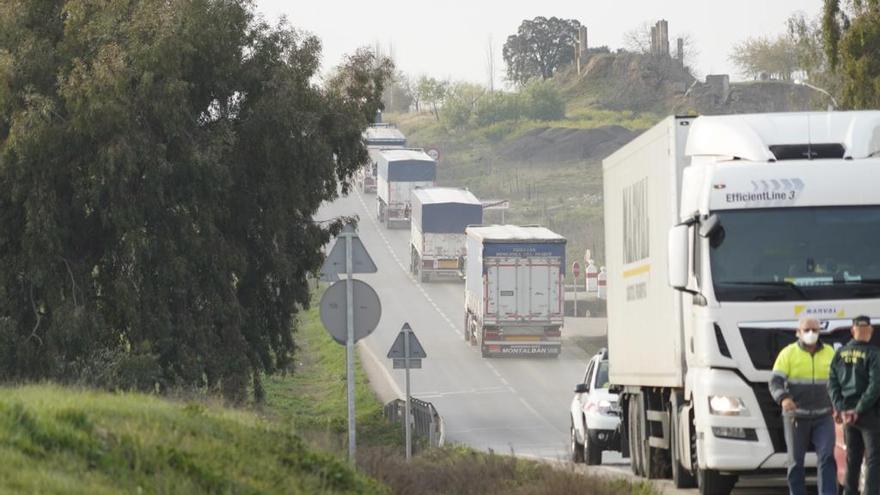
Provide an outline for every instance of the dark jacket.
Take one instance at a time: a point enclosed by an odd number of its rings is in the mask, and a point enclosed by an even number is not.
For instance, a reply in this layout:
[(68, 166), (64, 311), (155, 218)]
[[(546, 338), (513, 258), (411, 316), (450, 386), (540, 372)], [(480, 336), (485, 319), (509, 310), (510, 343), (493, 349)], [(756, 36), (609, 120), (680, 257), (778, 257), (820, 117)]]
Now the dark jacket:
[(878, 348), (868, 343), (852, 340), (837, 351), (832, 361), (829, 376), (829, 394), (833, 405), (837, 411), (855, 410), (859, 415), (858, 426), (875, 429), (880, 429), (880, 384), (880, 354)]
[(786, 398), (791, 398), (795, 401), (797, 408), (792, 414), (797, 417), (816, 417), (831, 414), (831, 407), (827, 387), (830, 364), (834, 355), (834, 351), (831, 347), (818, 342), (816, 350), (812, 353), (806, 350), (798, 340), (782, 349), (776, 359), (769, 385), (770, 394), (776, 402), (780, 403)]

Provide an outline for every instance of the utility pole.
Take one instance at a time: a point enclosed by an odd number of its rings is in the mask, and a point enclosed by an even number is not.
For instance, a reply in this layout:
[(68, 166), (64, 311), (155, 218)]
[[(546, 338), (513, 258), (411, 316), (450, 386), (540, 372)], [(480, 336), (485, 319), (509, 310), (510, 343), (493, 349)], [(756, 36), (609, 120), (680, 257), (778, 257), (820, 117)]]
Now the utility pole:
[(488, 39), (487, 56), (488, 87), (490, 93), (494, 92), (495, 68), (495, 61), (494, 48), (493, 44), (492, 35), (490, 34)]

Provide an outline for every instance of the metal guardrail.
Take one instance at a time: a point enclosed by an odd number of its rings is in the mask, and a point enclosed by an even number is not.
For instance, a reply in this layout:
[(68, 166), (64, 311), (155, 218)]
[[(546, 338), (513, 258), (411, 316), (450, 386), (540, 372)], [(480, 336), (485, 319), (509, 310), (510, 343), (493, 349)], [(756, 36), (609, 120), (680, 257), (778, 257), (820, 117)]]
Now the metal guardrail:
[[(442, 419), (433, 404), (413, 397), (411, 401), (411, 410), (413, 418), (412, 430), (415, 437), (426, 440), (425, 446), (432, 447), (443, 446), (445, 439), (445, 433)], [(384, 415), (387, 420), (394, 423), (404, 424), (405, 410), (405, 400), (396, 399), (384, 405)], [(416, 445), (422, 445), (421, 441), (413, 447), (417, 450)]]

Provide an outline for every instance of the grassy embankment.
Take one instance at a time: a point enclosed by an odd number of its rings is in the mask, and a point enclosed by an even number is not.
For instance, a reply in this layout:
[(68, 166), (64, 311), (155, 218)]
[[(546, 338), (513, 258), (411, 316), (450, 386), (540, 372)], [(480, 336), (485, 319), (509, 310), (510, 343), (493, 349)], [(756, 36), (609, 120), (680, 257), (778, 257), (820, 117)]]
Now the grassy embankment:
[(298, 336), (301, 347), (295, 374), (266, 379), (267, 402), (257, 410), (233, 410), (208, 401), (180, 401), (139, 394), (115, 394), (47, 385), (7, 387), (0, 390), (0, 493), (92, 494), (115, 493), (316, 493), (525, 494), (557, 494), (648, 495), (653, 493), (647, 484), (585, 476), (572, 469), (504, 456), (481, 453), (463, 447), (451, 446), (424, 452), (407, 465), (401, 456), (401, 428), (383, 422), (380, 403), (374, 398), (362, 374), (358, 375), (357, 391), (359, 447), (358, 471), (350, 469), (344, 461), (345, 419), (344, 350), (328, 338), (320, 323), (316, 308), (305, 312)]

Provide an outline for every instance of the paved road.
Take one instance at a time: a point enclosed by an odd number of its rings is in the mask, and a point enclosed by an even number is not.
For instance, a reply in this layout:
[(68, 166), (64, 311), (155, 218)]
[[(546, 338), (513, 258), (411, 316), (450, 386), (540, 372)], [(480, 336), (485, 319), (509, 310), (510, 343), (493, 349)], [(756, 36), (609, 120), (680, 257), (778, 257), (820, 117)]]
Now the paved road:
[[(379, 269), (378, 273), (357, 276), (376, 288), (382, 302), (382, 318), (376, 331), (364, 341), (366, 355), (383, 365), (381, 372), (394, 383), (390, 386), (398, 396), (404, 388), (403, 371), (391, 369), (391, 362), (384, 357), (404, 322), (409, 322), (428, 354), (421, 369), (412, 372), (412, 394), (435, 404), (445, 421), (447, 441), (466, 444), (475, 448), (551, 460), (565, 460), (568, 454), (569, 422), (568, 409), (575, 383), (581, 379), (588, 357), (585, 352), (573, 345), (564, 346), (560, 359), (540, 359), (520, 358), (482, 359), (479, 350), (465, 343), (462, 332), (464, 295), (462, 283), (435, 283), (419, 284), (409, 273), (409, 230), (388, 230), (375, 223), (374, 195), (353, 194), (322, 207), (317, 216), (321, 220), (343, 215), (358, 215), (360, 219), (360, 237)], [(628, 463), (616, 453), (605, 452), (602, 471), (617, 474), (629, 473)], [(735, 493), (755, 495), (787, 492), (779, 489), (771, 490), (738, 489)], [(665, 493), (694, 494), (696, 490), (676, 490), (668, 483), (660, 483)]]

